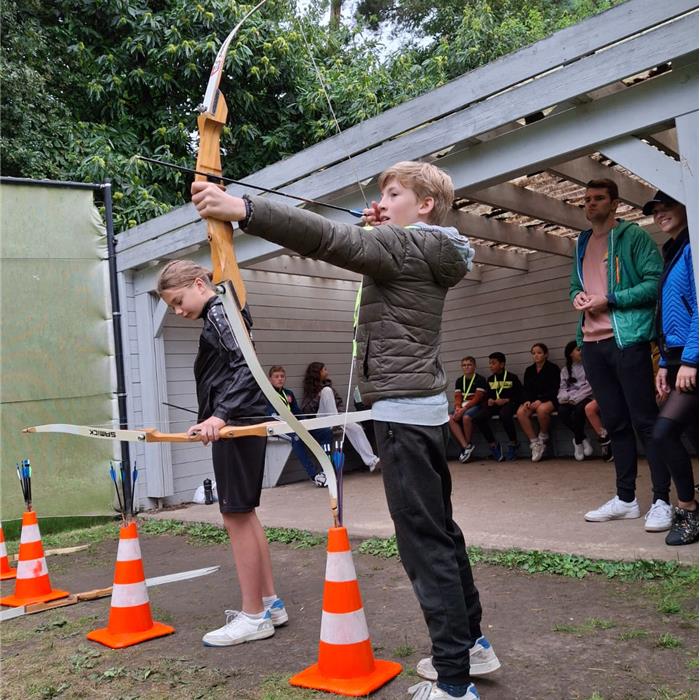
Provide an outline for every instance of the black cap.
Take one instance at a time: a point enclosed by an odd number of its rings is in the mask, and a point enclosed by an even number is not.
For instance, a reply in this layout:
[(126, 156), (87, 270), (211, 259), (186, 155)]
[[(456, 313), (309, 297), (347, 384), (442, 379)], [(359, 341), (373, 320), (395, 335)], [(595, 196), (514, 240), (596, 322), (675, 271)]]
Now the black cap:
[(680, 203), (662, 191), (658, 190), (652, 199), (645, 203), (642, 210), (644, 215), (648, 216), (652, 214), (654, 206), (657, 204), (663, 204), (674, 205)]

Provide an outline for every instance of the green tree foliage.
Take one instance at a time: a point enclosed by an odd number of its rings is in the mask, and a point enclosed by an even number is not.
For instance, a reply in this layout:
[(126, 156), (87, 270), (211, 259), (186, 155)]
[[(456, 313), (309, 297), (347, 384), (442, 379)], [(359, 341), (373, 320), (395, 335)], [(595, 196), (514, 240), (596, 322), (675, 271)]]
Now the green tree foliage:
[[(149, 219), (188, 200), (186, 177), (174, 171), (150, 166), (133, 158), (139, 153), (193, 168), (196, 152), (196, 108), (203, 94), (211, 65), (222, 40), (251, 6), (231, 0), (213, 0), (192, 3), (185, 0), (136, 1), (132, 0), (5, 0), (2, 6), (3, 39), (2, 66), (2, 171), (5, 175), (98, 182), (108, 177), (114, 182), (115, 218), (118, 230)], [(323, 139), (337, 131), (323, 86), (343, 129), (445, 81), (438, 61), (426, 66), (417, 79), (402, 82), (395, 69), (381, 64), (377, 43), (357, 28), (325, 33), (319, 8), (311, 7), (303, 17), (296, 17), (290, 3), (270, 1), (248, 20), (229, 50), (221, 85), (229, 106), (229, 121), (222, 138), (224, 173), (237, 179)]]
[(383, 0), (359, 0), (357, 11), (374, 30), (392, 26), (394, 35), (405, 47), (421, 45), (420, 55), (442, 55), (448, 60), (447, 69), (451, 78), (539, 40), (559, 30), (612, 7), (624, 0), (466, 0), (406, 0), (387, 2)]
[[(196, 108), (203, 94), (213, 60), (223, 39), (252, 5), (232, 0), (54, 0), (4, 0), (0, 8), (3, 30), (0, 69), (2, 75), (0, 155), (3, 175), (94, 182), (113, 180), (116, 230), (133, 226), (188, 201), (188, 179), (180, 173), (136, 160), (137, 153), (193, 168), (197, 149)], [(570, 0), (558, 3), (535, 0), (475, 0), (467, 5), (439, 0), (434, 12), (419, 10), (420, 0), (407, 1), (404, 26), (437, 32), (438, 17), (445, 27), (443, 36), (426, 47), (409, 49), (388, 56), (363, 23), (328, 30), (325, 0), (298, 14), (291, 0), (271, 0), (247, 21), (229, 50), (221, 85), (229, 106), (229, 120), (222, 139), (224, 173), (237, 179), (334, 134), (337, 128), (328, 104), (329, 99), (342, 130), (446, 82), (456, 75), (539, 38), (562, 25), (609, 6), (614, 0)], [(567, 12), (553, 11), (552, 5), (567, 6)]]

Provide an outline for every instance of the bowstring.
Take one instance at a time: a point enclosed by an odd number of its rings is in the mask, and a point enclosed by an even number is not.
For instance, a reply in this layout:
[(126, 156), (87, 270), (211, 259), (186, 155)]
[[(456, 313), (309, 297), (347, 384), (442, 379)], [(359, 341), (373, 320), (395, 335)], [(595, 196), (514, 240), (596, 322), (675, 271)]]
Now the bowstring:
[[(345, 136), (339, 124), (326, 84), (312, 52), (300, 19), (296, 17), (297, 25), (303, 42), (319, 83), (333, 121), (345, 158), (350, 166), (359, 189), (367, 208), (369, 208), (369, 202), (353, 160), (345, 140)], [(357, 342), (356, 344), (357, 334), (359, 307), (363, 289), (363, 283), (361, 278), (357, 291), (354, 310), (352, 348), (352, 352), (344, 412), (345, 413), (339, 449), (342, 455), (344, 446), (353, 376), (355, 369)]]

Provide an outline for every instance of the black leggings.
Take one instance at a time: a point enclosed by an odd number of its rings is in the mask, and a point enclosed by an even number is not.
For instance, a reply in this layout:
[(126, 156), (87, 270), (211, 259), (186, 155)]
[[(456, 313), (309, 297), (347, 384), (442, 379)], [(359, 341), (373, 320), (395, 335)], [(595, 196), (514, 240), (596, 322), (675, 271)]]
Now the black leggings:
[[(691, 433), (695, 433), (695, 449), (697, 450), (697, 434), (694, 429), (698, 421), (698, 393), (697, 388), (692, 392), (679, 392), (674, 388), (660, 409), (660, 413), (652, 431), (652, 439), (665, 456), (666, 463), (676, 488), (679, 501), (692, 502), (695, 498), (694, 479), (691, 461), (687, 451), (682, 443), (681, 438), (684, 431), (689, 427)], [(670, 367), (668, 373), (667, 382), (671, 387), (675, 387), (676, 377), (680, 367)]]
[(592, 398), (587, 398), (576, 404), (559, 404), (558, 409), (559, 417), (564, 424), (574, 433), (574, 439), (576, 444), (581, 444), (585, 438), (585, 432), (586, 416), (585, 409), (587, 404), (591, 402)]

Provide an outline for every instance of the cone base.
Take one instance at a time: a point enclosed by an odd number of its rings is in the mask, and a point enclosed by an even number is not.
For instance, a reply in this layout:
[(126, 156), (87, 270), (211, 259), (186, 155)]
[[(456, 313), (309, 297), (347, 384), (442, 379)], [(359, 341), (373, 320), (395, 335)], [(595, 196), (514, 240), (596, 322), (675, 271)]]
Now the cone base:
[(45, 594), (36, 596), (22, 597), (15, 595), (6, 596), (0, 599), (0, 605), (12, 607), (19, 607), (29, 605), (35, 603), (42, 603), (67, 597), (71, 594), (68, 592), (57, 589), (53, 589)]
[(16, 577), (16, 570), (14, 569), (10, 569), (10, 570), (6, 572), (0, 573), (0, 580), (3, 580), (12, 579)]
[(350, 678), (333, 678), (321, 674), (316, 663), (289, 679), (289, 683), (294, 686), (326, 691), (353, 697), (365, 696), (381, 687), (402, 672), (402, 666), (396, 662), (380, 660), (375, 660), (375, 666), (374, 671), (365, 676)]
[(111, 633), (108, 627), (97, 629), (88, 633), (86, 636), (89, 640), (97, 642), (113, 649), (123, 648), (156, 638), (168, 635), (176, 632), (173, 627), (158, 622), (154, 622), (152, 627), (146, 630), (139, 632)]

